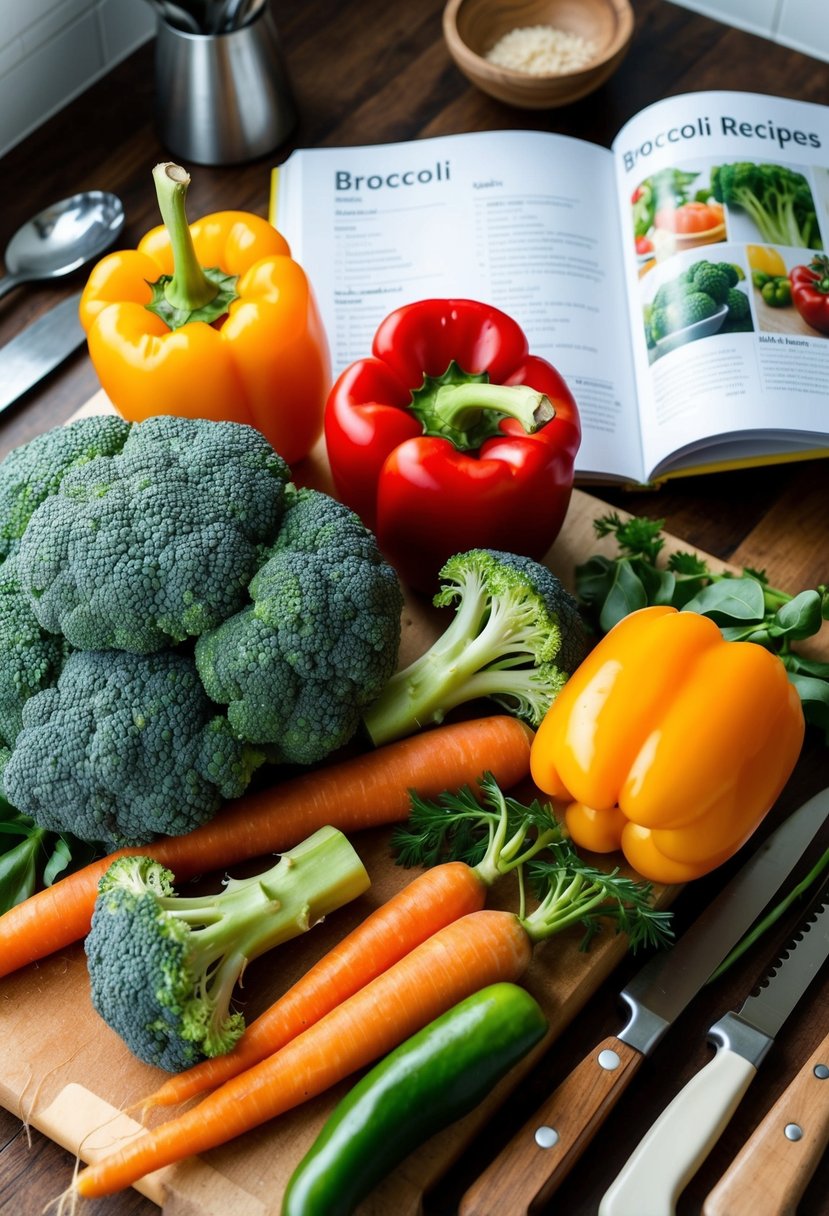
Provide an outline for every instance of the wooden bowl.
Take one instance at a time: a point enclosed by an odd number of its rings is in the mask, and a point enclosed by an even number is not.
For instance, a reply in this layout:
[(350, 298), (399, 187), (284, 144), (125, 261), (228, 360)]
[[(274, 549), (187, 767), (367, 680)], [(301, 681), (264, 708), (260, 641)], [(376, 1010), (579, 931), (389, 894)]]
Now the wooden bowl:
[[(615, 71), (626, 52), (633, 33), (634, 15), (629, 0), (448, 0), (443, 15), (443, 30), (448, 49), (457, 66), (472, 83), (488, 94), (517, 107), (541, 109), (566, 105), (594, 91)], [(502, 36), (515, 28), (546, 25), (580, 36), (594, 44), (595, 52), (590, 64), (575, 70), (541, 75), (500, 67), (487, 61), (485, 55)]]

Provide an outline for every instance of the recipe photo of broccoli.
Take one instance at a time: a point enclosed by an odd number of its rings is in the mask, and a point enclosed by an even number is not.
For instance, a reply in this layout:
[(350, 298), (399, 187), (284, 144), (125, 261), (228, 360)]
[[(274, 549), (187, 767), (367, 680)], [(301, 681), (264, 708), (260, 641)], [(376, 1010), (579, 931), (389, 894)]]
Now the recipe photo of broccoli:
[(711, 167), (710, 178), (714, 198), (730, 209), (739, 209), (751, 221), (763, 240), (773, 244), (822, 250), (823, 246), (812, 191), (804, 174), (784, 165), (764, 163), (737, 162)]
[(753, 326), (750, 303), (745, 290), (745, 273), (738, 263), (701, 259), (690, 264), (682, 271), (660, 285), (643, 311), (645, 334), (651, 361), (680, 345), (719, 333), (752, 332)]

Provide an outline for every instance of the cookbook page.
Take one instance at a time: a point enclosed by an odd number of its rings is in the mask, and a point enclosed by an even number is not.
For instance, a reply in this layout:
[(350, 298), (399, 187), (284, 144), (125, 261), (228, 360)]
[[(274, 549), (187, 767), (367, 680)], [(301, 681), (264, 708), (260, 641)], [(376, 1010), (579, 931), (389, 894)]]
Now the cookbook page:
[(675, 97), (649, 107), (623, 127), (614, 143), (645, 462), (653, 477), (673, 468), (704, 466), (710, 460), (738, 462), (827, 446), (826, 385), (829, 381), (829, 323), (822, 329), (817, 314), (804, 309), (787, 276), (796, 266), (809, 266), (829, 244), (829, 108), (753, 94), (706, 92)]
[(601, 473), (639, 479), (641, 466), (626, 299), (620, 260), (613, 159), (608, 149), (545, 132), (501, 131), (451, 136), (390, 145), (297, 151), (274, 174), (271, 215), (314, 285), (330, 340), (335, 373), (369, 353), (376, 325), (397, 307), (427, 297), (466, 297), (488, 302), (513, 316), (526, 332), (533, 352), (550, 360), (564, 376), (579, 405), (584, 434), (576, 474)]

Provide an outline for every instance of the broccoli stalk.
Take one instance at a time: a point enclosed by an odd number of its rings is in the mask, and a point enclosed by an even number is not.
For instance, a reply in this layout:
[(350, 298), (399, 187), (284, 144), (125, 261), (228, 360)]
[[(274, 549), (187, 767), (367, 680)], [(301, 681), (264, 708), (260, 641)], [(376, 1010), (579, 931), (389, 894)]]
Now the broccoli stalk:
[(407, 667), (393, 675), (362, 717), (372, 741), (378, 745), (414, 732), (424, 726), (441, 722), (448, 712), (459, 705), (480, 698), (492, 698), (533, 726), (539, 723), (562, 686), (586, 653), (584, 634), (575, 602), (548, 568), (531, 559), (493, 550), (477, 549), (451, 557), (439, 573), (443, 584), (434, 599), (435, 606), (448, 606), (457, 601), (455, 618), (429, 650)]
[(116, 858), (102, 879), (86, 944), (93, 1005), (139, 1059), (171, 1071), (181, 1071), (203, 1058), (228, 1052), (244, 1031), (244, 1017), (230, 1009), (232, 994), (248, 963), (272, 948), (303, 933), (333, 911), (366, 891), (369, 878), (355, 851), (341, 832), (326, 826), (283, 855), (268, 871), (246, 879), (229, 879), (222, 893), (182, 898), (173, 888), (174, 875), (157, 861), (137, 854)]

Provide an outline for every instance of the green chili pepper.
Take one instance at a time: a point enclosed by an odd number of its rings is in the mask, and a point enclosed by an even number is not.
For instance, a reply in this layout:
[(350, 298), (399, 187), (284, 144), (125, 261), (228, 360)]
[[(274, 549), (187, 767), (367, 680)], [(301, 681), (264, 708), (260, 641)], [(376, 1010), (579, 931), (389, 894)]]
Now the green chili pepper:
[(483, 1100), (493, 1087), (544, 1035), (548, 1025), (540, 1006), (528, 992), (515, 984), (496, 983), (467, 998), (395, 1049), (354, 1086), (336, 1108), (290, 1179), (283, 1199), (282, 1216), (349, 1216), (373, 1187), (422, 1142), (469, 1112)]

